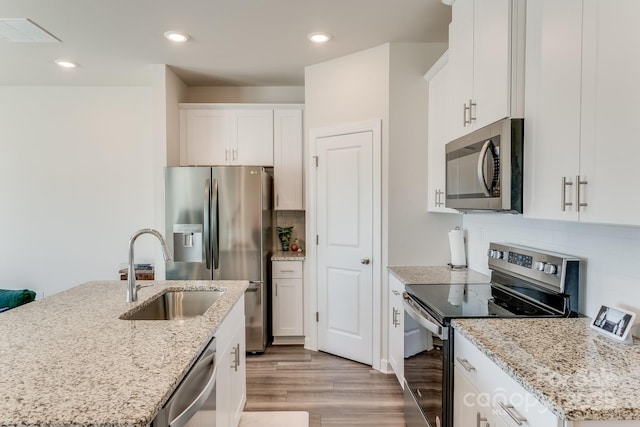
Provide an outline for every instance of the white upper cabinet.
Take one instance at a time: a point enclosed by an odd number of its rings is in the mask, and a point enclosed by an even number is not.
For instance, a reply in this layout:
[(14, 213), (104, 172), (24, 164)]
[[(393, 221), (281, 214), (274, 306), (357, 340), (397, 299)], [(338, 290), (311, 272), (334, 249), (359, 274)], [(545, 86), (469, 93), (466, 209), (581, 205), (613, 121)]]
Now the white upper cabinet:
[(224, 164), (225, 154), (228, 159), (228, 146), (230, 126), (230, 112), (222, 109), (181, 109), (180, 114), (180, 166), (213, 165)]
[(522, 117), (523, 112), (524, 8), (524, 0), (456, 0), (452, 7), (452, 21), (449, 28), (449, 96), (450, 102), (447, 114), (451, 140), (506, 117)]
[(234, 164), (248, 166), (273, 166), (273, 109), (244, 109), (242, 110), (231, 110), (229, 149), (232, 151), (229, 154), (229, 163)]
[(275, 193), (274, 210), (304, 210), (304, 202), (303, 184), (304, 180), (303, 173), (302, 108), (296, 109), (274, 109), (274, 183)]
[(640, 54), (640, 39), (637, 35), (637, 23), (640, 19), (640, 2), (633, 0), (569, 0), (561, 2), (550, 0), (527, 2), (526, 112), (525, 119), (525, 194), (524, 215), (533, 218), (576, 220), (584, 222), (639, 225), (640, 191), (633, 176), (640, 150), (636, 135), (636, 121), (640, 114), (640, 86), (636, 83), (640, 71)]
[(444, 207), (445, 203), (446, 169), (445, 144), (449, 142), (448, 137), (449, 133), (447, 128), (446, 113), (448, 81), (448, 53), (446, 52), (424, 76), (428, 83), (428, 179), (427, 210), (431, 212), (459, 213), (458, 211)]
[(180, 166), (214, 165), (273, 166), (273, 107), (260, 108), (229, 106), (218, 104), (180, 104)]
[(573, 204), (575, 200), (575, 178), (579, 175), (581, 78), (582, 0), (541, 0), (527, 2), (527, 35), (525, 71), (526, 77), (525, 93), (524, 160), (524, 216), (535, 218), (563, 220), (578, 220), (578, 214)]
[(580, 220), (588, 222), (640, 225), (640, 190), (636, 174), (640, 157), (640, 144), (637, 127), (640, 116), (640, 85), (638, 81), (640, 74), (640, 38), (637, 33), (640, 20), (640, 0), (584, 0), (584, 18), (582, 52), (582, 104), (580, 166), (580, 180), (586, 183), (580, 187), (579, 200), (586, 205), (580, 208)]

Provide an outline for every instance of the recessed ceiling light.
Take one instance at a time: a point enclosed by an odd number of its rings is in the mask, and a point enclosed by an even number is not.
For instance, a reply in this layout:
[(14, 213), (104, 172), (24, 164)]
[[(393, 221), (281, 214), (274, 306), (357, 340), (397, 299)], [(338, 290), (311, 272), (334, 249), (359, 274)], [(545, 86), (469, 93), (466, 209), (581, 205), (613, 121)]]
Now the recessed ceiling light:
[(332, 36), (330, 34), (322, 32), (313, 32), (315, 33), (311, 33), (307, 36), (309, 40), (315, 43), (325, 43), (330, 40)]
[(77, 66), (77, 64), (63, 59), (58, 59), (54, 61), (57, 65), (63, 68), (67, 68), (69, 69), (78, 67)]
[(168, 39), (172, 41), (180, 43), (185, 42), (189, 39), (189, 35), (182, 33), (174, 31), (168, 31), (164, 33), (164, 36)]

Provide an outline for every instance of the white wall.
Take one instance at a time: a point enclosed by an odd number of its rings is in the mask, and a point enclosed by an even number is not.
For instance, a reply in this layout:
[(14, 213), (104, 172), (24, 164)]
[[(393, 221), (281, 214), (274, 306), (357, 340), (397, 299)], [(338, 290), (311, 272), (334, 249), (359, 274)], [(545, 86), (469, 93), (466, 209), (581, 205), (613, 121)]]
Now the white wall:
[[(129, 236), (138, 229), (153, 225), (154, 215), (151, 88), (142, 87), (0, 87), (0, 288), (28, 288), (44, 292), (46, 296), (90, 280), (99, 279), (117, 279), (120, 263), (126, 263)], [(152, 260), (156, 243), (151, 236), (140, 237), (136, 247), (136, 260)]]
[(224, 87), (189, 87), (184, 102), (199, 103), (211, 102), (224, 103), (304, 103), (305, 99), (304, 97), (305, 89), (303, 86), (275, 86), (253, 87)]
[[(387, 282), (386, 267), (391, 264), (418, 265), (443, 264), (449, 261), (447, 231), (462, 222), (459, 217), (426, 213), (427, 181), (427, 127), (428, 85), (422, 76), (446, 49), (446, 44), (417, 44), (391, 43), (305, 68), (305, 138), (311, 129), (337, 126), (342, 124), (380, 119), (382, 124), (382, 261), (380, 265), (382, 276), (380, 303), (380, 307), (374, 309), (374, 322), (387, 323)], [(306, 312), (315, 312), (315, 277), (306, 275), (305, 288)], [(386, 369), (387, 345), (386, 328), (383, 328), (380, 344), (382, 370)], [(313, 263), (312, 250), (306, 264)], [(307, 325), (315, 323), (312, 318), (307, 318)], [(309, 218), (306, 228), (311, 231)], [(306, 140), (307, 148), (313, 142)], [(307, 337), (314, 332), (306, 330)], [(305, 268), (307, 273), (313, 269)], [(311, 195), (313, 188), (308, 188)]]
[(519, 216), (492, 214), (466, 214), (463, 223), (467, 234), (469, 262), (470, 267), (487, 273), (486, 251), (490, 241), (509, 242), (579, 256), (584, 260), (584, 289), (581, 307), (584, 314), (593, 317), (601, 304), (621, 307), (640, 313), (640, 227), (630, 227), (528, 219)]
[(448, 231), (463, 222), (459, 216), (427, 213), (427, 189), (428, 84), (423, 77), (426, 71), (437, 61), (447, 48), (447, 43), (391, 43), (390, 58), (389, 123), (389, 143), (387, 147), (388, 185), (388, 203), (383, 204), (387, 208), (388, 226), (388, 265), (443, 265), (449, 262), (448, 241)]

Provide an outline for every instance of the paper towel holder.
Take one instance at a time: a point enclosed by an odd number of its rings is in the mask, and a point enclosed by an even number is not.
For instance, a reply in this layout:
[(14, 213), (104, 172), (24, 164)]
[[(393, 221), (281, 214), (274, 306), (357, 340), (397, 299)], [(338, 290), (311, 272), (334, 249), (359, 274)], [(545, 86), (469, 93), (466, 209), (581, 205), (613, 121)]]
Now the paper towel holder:
[[(450, 262), (446, 264), (453, 270), (458, 269), (464, 269), (468, 268), (468, 266), (466, 262), (465, 263), (464, 265), (454, 265)], [(461, 230), (460, 226), (456, 226), (454, 230), (458, 231)], [(463, 238), (463, 243), (466, 239)], [(464, 260), (466, 261), (466, 259)]]
[(464, 269), (468, 268), (468, 265), (454, 265), (450, 263), (447, 263), (448, 266), (452, 269)]

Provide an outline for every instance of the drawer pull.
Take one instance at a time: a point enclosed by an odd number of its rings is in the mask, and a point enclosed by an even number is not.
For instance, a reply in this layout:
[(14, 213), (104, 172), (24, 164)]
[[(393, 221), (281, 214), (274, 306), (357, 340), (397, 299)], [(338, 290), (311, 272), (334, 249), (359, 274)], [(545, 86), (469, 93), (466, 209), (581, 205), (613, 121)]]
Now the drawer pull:
[(481, 427), (481, 422), (486, 422), (485, 427), (489, 427), (488, 419), (484, 417), (481, 416), (480, 412), (477, 412), (477, 422), (476, 427)]
[(469, 372), (474, 371), (477, 369), (472, 365), (470, 364), (467, 359), (463, 359), (459, 357), (456, 357), (456, 359), (464, 369), (468, 371)]
[(500, 402), (497, 404), (515, 421), (517, 425), (521, 425), (524, 423), (522, 422), (527, 422), (527, 418), (522, 416), (514, 407), (513, 405), (509, 404), (505, 405), (504, 403)]
[(296, 271), (294, 270), (280, 270), (281, 273), (293, 273)]

